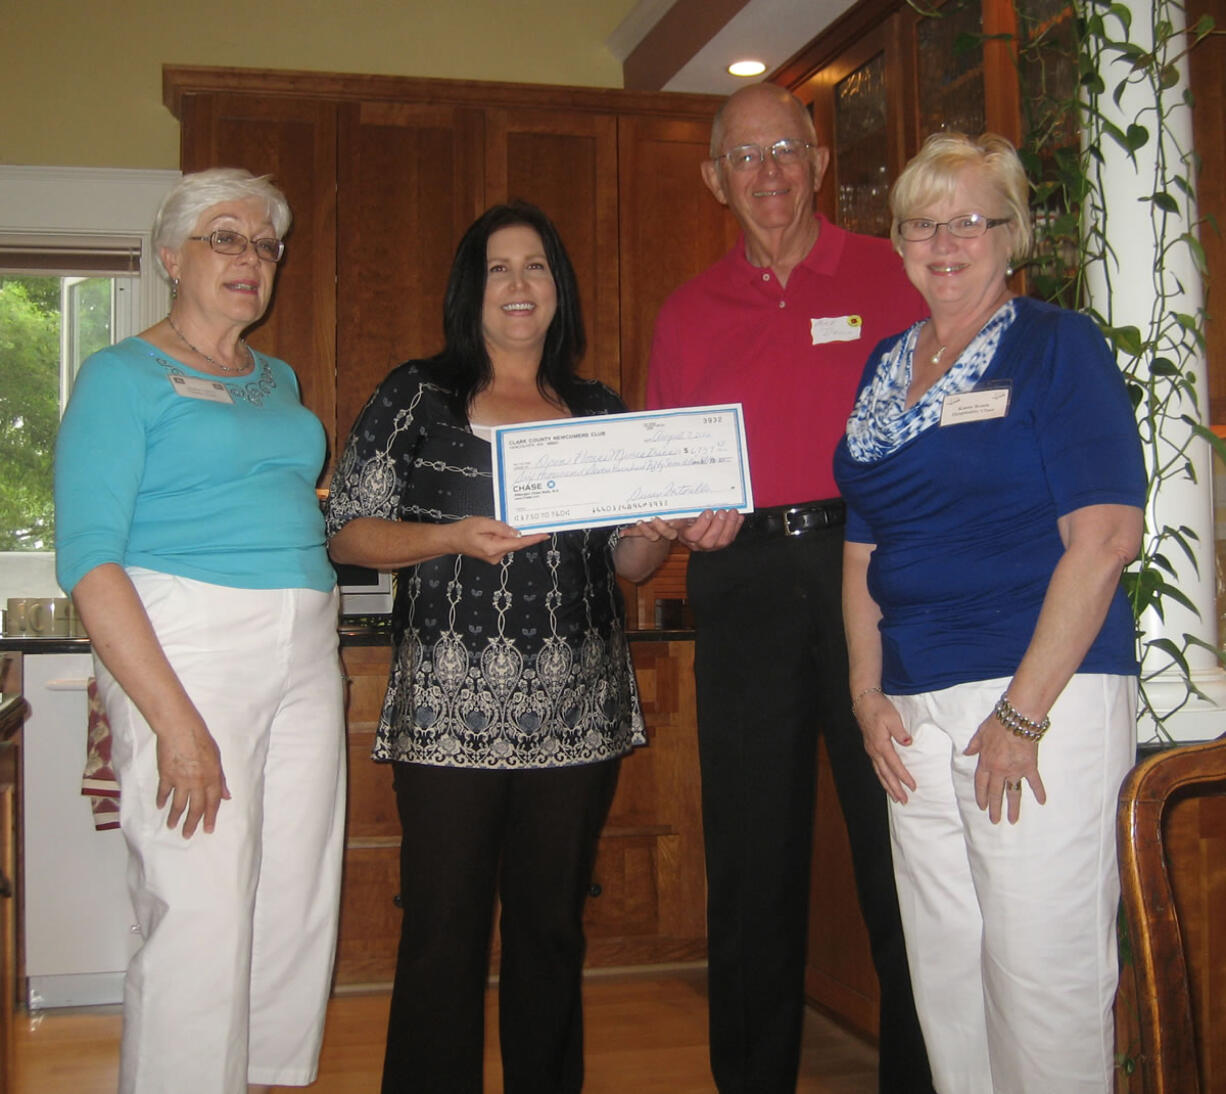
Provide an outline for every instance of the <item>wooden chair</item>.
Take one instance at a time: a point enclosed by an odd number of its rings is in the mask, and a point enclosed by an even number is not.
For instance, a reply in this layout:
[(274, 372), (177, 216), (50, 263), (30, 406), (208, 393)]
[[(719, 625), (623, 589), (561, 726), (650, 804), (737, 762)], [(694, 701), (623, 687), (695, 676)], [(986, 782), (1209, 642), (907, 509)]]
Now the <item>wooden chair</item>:
[[(1201, 1074), (1199, 1059), (1206, 1048), (1226, 1037), (1226, 1031), (1204, 1029), (1196, 1030), (1192, 981), (1198, 977), (1202, 994), (1212, 972), (1195, 963), (1190, 981), (1185, 923), (1180, 906), (1198, 902), (1197, 914), (1204, 918), (1207, 901), (1177, 901), (1177, 888), (1187, 888), (1187, 882), (1172, 884), (1176, 872), (1184, 880), (1188, 866), (1197, 872), (1198, 897), (1209, 892), (1210, 879), (1201, 868), (1206, 862), (1178, 863), (1171, 859), (1167, 821), (1171, 808), (1188, 798), (1226, 797), (1226, 734), (1214, 742), (1165, 750), (1140, 762), (1127, 777), (1120, 791), (1117, 828), (1123, 902), (1131, 938), (1138, 1008), (1145, 1094), (1201, 1094), (1209, 1080)], [(1222, 922), (1199, 923), (1198, 931), (1223, 932)]]

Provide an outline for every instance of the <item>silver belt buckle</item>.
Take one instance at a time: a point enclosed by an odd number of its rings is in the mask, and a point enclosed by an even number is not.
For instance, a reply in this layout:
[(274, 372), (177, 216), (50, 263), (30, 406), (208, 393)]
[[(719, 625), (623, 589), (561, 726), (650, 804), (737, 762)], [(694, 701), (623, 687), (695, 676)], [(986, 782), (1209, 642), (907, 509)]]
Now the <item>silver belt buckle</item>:
[(799, 514), (803, 511), (800, 507), (793, 507), (783, 511), (782, 516), (783, 520), (784, 534), (791, 537), (798, 536), (804, 534), (806, 529), (802, 527), (793, 528), (791, 524), (791, 517)]

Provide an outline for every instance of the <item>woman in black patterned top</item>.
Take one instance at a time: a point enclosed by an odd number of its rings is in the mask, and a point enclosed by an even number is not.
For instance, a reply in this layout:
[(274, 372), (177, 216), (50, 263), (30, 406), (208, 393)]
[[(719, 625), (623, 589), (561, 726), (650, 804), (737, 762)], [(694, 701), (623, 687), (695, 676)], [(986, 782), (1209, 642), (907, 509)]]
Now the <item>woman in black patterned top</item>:
[(383, 1076), (383, 1093), (481, 1094), (484, 996), (495, 890), (501, 899), (500, 1029), (505, 1091), (578, 1092), (583, 1079), (580, 979), (584, 947), (581, 916), (599, 833), (614, 789), (620, 757), (645, 740), (616, 575), (643, 581), (663, 559), (677, 528), (659, 519), (618, 531), (609, 528), (526, 535), (493, 518), (489, 429), (500, 424), (620, 412), (625, 406), (608, 387), (575, 375), (585, 342), (573, 269), (552, 224), (539, 209), (520, 203), (492, 207), (471, 226), (457, 248), (444, 303), (445, 350), (431, 359), (407, 362), (385, 378), (356, 422), (333, 479), (329, 508), (330, 552), (336, 561), (399, 571), (394, 617), (395, 655), (374, 751), (375, 760), (391, 761), (403, 831), (401, 862), (403, 921)]

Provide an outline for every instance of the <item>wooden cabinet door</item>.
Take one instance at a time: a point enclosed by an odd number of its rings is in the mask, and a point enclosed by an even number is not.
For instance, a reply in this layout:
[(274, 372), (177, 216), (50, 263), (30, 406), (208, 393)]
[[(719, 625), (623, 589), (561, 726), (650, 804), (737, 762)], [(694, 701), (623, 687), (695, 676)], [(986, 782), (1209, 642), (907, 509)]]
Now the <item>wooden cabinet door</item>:
[(699, 168), (709, 152), (710, 122), (647, 116), (623, 116), (618, 123), (620, 214), (622, 396), (631, 409), (642, 409), (655, 319), (662, 303), (673, 290), (717, 261), (736, 241), (740, 232), (731, 214), (706, 190)]
[(400, 828), (390, 765), (373, 763), (371, 753), (389, 673), (391, 650), (389, 646), (347, 646), (341, 652), (347, 686), (348, 795), (346, 839), (335, 982), (339, 985), (388, 983), (393, 977), (402, 917), (398, 901)]
[(392, 367), (408, 359), (429, 356), (442, 348), (442, 307), (447, 278), (456, 246), (465, 229), (484, 207), (481, 179), (481, 112), (460, 106), (380, 101), (340, 105), (338, 203), (337, 350), (339, 362), (336, 398), (337, 438), (342, 447), (354, 420), (376, 386)]
[(649, 737), (649, 747), (637, 749), (622, 761), (618, 787), (600, 840), (593, 875), (593, 888), (584, 913), (588, 966), (698, 961), (706, 954), (705, 885), (693, 670), (693, 641), (635, 641), (630, 644)]
[(519, 198), (541, 207), (557, 227), (576, 272), (588, 344), (581, 374), (598, 379), (618, 391), (620, 383), (618, 263), (617, 121), (613, 114), (491, 108), (485, 112), (485, 185), (487, 205)]
[(315, 100), (266, 98), (246, 95), (202, 94), (184, 96), (182, 111), (181, 163), (185, 173), (215, 166), (240, 166), (259, 174), (269, 174), (288, 199), (294, 219), (268, 313), (249, 338), (254, 347), (286, 360), (299, 376), (304, 404), (323, 421), (331, 452), (335, 450), (336, 319), (336, 105)]

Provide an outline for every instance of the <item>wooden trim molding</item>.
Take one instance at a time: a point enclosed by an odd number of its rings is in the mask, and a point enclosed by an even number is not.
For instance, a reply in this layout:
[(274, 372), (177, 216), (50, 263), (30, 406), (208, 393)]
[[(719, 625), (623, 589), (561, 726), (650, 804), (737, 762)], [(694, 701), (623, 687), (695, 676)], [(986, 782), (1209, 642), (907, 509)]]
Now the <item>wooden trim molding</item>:
[(177, 120), (182, 118), (184, 96), (196, 94), (250, 94), (270, 97), (360, 101), (423, 101), (480, 107), (534, 107), (605, 113), (615, 106), (617, 112), (675, 117), (694, 117), (709, 122), (724, 97), (675, 92), (651, 92), (564, 86), (284, 70), (272, 70), (206, 66), (163, 65), (163, 102)]
[(623, 82), (626, 87), (635, 90), (659, 90), (711, 40), (745, 5), (748, 0), (677, 0), (659, 20), (623, 62)]
[(794, 90), (831, 62), (865, 35), (906, 5), (905, 0), (863, 0), (855, 4), (771, 74), (768, 78), (772, 83)]

